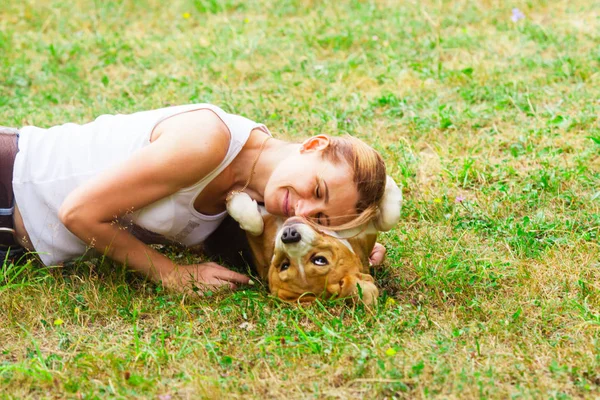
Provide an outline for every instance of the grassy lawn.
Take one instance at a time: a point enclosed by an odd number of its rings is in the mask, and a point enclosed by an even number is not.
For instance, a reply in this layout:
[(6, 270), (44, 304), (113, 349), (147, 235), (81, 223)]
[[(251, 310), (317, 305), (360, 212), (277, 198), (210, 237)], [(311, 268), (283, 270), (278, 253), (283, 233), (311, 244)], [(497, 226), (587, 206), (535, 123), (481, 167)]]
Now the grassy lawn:
[[(301, 138), (318, 133), (355, 135), (374, 145), (385, 157), (390, 174), (403, 185), (406, 200), (400, 225), (380, 238), (388, 249), (388, 260), (374, 274), (383, 294), (375, 312), (336, 303), (290, 306), (268, 296), (264, 285), (195, 299), (169, 293), (106, 260), (89, 260), (62, 267), (44, 268), (36, 264), (4, 265), (0, 271), (0, 398), (414, 398), (592, 398), (600, 396), (600, 7), (596, 0), (462, 1), (172, 0), (3, 0), (0, 9), (0, 125), (17, 126), (86, 122), (103, 113), (122, 113), (192, 102), (208, 102), (266, 124), (278, 137)], [(512, 8), (517, 7), (526, 17), (512, 22)]]

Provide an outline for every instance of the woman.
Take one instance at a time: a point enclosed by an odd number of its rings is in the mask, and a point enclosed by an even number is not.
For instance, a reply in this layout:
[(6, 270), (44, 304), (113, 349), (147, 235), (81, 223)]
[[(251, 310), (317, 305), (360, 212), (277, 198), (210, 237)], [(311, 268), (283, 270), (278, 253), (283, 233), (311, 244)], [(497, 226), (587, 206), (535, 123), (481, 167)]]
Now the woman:
[[(383, 193), (385, 182), (385, 167), (380, 156), (371, 148), (355, 138), (336, 138), (320, 135), (308, 139), (301, 144), (272, 139), (266, 127), (240, 116), (229, 114), (214, 105), (192, 104), (122, 115), (104, 115), (85, 125), (67, 124), (45, 129), (29, 126), (21, 128), (12, 181), (15, 204), (13, 222), (19, 244), (38, 253), (43, 263), (49, 265), (73, 259), (83, 254), (91, 247), (169, 287), (184, 291), (193, 284), (234, 286), (250, 282), (249, 278), (213, 263), (179, 265), (145, 244), (169, 240), (188, 246), (199, 244), (216, 228), (225, 216), (225, 199), (231, 191), (243, 189), (271, 213), (284, 216), (303, 215), (322, 225), (349, 227), (364, 222), (373, 216)], [(373, 255), (373, 262), (381, 262), (385, 249), (379, 245)]]

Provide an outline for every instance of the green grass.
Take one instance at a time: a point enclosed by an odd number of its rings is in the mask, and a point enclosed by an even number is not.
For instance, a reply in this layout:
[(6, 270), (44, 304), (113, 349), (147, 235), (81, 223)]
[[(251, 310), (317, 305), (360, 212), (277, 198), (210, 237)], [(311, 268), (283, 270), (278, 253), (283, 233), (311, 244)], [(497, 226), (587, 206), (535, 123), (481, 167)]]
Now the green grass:
[[(318, 133), (357, 135), (381, 150), (392, 176), (405, 187), (403, 219), (394, 231), (380, 235), (388, 250), (388, 262), (374, 274), (383, 294), (375, 312), (334, 303), (291, 306), (270, 298), (262, 285), (232, 293), (214, 293), (200, 300), (171, 294), (111, 263), (95, 260), (46, 269), (34, 264), (4, 265), (0, 273), (0, 398), (156, 398), (168, 395), (174, 398), (395, 398), (591, 398), (600, 396), (600, 6), (593, 0), (507, 2), (489, 1), (353, 1), (179, 0), (172, 1), (4, 0), (0, 9), (0, 124), (16, 126), (85, 122), (103, 113), (129, 112), (191, 102), (210, 102), (268, 125), (277, 136), (294, 139)], [(527, 18), (514, 24), (510, 19), (512, 7), (519, 7)]]

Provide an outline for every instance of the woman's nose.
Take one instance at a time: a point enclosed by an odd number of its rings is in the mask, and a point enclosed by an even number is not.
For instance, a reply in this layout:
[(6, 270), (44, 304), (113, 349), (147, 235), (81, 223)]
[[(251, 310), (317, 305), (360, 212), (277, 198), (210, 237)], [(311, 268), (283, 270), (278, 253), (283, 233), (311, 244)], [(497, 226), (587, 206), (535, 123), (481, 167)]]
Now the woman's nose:
[(311, 217), (314, 212), (314, 205), (313, 205), (308, 201), (303, 200), (299, 200), (296, 204), (295, 209), (295, 213), (294, 215), (298, 216), (307, 217)]

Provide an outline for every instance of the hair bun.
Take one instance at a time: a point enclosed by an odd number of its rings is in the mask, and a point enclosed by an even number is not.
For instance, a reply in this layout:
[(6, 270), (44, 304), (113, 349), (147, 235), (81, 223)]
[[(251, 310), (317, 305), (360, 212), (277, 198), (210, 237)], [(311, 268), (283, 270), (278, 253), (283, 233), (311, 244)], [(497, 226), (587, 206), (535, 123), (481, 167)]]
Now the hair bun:
[(374, 225), (378, 231), (389, 231), (399, 222), (400, 218), (402, 202), (402, 191), (391, 177), (387, 175), (386, 184), (383, 196), (379, 205), (377, 215), (374, 221)]

